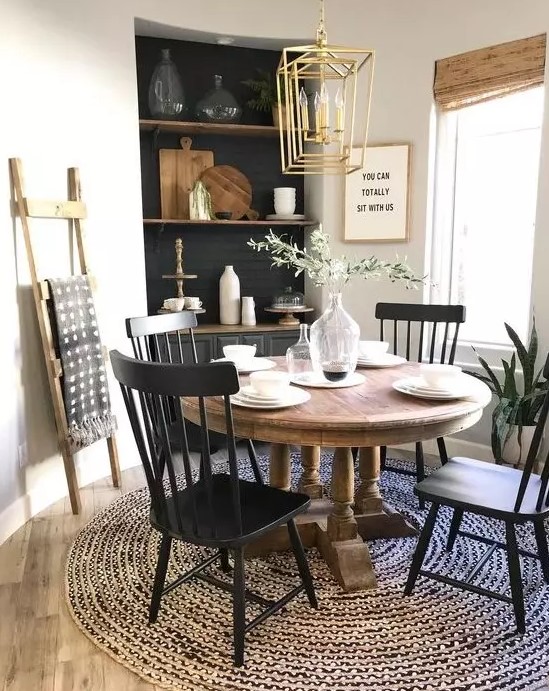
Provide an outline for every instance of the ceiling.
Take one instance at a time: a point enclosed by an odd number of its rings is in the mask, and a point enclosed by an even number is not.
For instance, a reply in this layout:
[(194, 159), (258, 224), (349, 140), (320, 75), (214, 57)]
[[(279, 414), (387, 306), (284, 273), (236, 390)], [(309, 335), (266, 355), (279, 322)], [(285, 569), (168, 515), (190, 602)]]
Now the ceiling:
[(312, 43), (312, 38), (286, 40), (270, 38), (264, 38), (245, 36), (221, 35), (217, 33), (198, 31), (163, 24), (135, 17), (135, 35), (207, 43), (219, 43), (243, 47), (273, 50), (280, 50), (289, 45)]

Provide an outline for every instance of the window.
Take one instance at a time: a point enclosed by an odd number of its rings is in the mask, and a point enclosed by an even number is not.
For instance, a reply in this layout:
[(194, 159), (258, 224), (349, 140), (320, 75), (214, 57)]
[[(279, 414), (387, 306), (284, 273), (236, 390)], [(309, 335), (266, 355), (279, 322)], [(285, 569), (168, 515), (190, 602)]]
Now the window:
[(433, 290), (432, 301), (458, 303), (466, 305), (467, 319), (460, 332), (460, 342), (500, 347), (509, 343), (503, 324), (509, 322), (523, 339), (527, 337), (531, 309), (530, 298), (543, 102), (543, 86), (530, 89), (456, 110), (439, 112), (437, 120), (437, 139), (432, 274), (438, 285)]

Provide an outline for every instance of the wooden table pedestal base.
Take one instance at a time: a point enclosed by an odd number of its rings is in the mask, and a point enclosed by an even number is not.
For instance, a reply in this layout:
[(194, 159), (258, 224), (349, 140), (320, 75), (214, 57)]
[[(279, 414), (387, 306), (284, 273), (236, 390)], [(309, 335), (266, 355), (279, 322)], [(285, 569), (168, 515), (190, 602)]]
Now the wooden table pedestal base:
[[(311, 506), (308, 512), (297, 517), (296, 524), (305, 548), (316, 547), (319, 551), (337, 580), (345, 591), (354, 591), (377, 587), (377, 583), (368, 547), (361, 537), (357, 536), (351, 539), (338, 541), (331, 540), (328, 533), (327, 518), (333, 507), (332, 503), (327, 499), (317, 499), (312, 501)], [(246, 557), (260, 556), (277, 551), (286, 551), (291, 549), (287, 528), (285, 526), (271, 532), (267, 535), (252, 543), (246, 549)]]

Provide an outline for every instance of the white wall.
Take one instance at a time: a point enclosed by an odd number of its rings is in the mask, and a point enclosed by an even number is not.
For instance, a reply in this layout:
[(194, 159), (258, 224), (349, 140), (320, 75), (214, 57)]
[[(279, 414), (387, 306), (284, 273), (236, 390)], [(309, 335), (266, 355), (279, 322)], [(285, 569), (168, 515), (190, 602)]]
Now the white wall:
[[(88, 242), (91, 264), (98, 279), (97, 303), (103, 340), (110, 347), (127, 348), (122, 321), (128, 315), (145, 313), (145, 299), (133, 21), (135, 17), (194, 30), (288, 40), (314, 34), (317, 0), (279, 0), (276, 5), (250, 0), (204, 0), (193, 3), (180, 0), (94, 0), (4, 0), (0, 5), (0, 24), (3, 36), (0, 46), (0, 71), (4, 95), (0, 155), (0, 226), (0, 303), (3, 320), (0, 342), (0, 390), (2, 394), (0, 424), (0, 541), (21, 521), (67, 491), (61, 462), (56, 450), (53, 420), (20, 234), (14, 232), (9, 207), (7, 157), (18, 156), (24, 160), (29, 196), (64, 197), (66, 167), (80, 166), (84, 195), (89, 208)], [(377, 53), (370, 142), (410, 141), (413, 145), (411, 242), (405, 247), (410, 263), (420, 271), (424, 270), (429, 119), (434, 59), (459, 52), (548, 30), (549, 12), (546, 1), (477, 0), (416, 0), (413, 4), (395, 0), (328, 0), (328, 25), (330, 41), (374, 47)], [(540, 196), (534, 289), (539, 329), (545, 348), (549, 345), (548, 283), (543, 274), (542, 255), (548, 256), (549, 199)], [(342, 180), (328, 177), (311, 190), (312, 211), (317, 211), (340, 251), (351, 251), (342, 242)], [(420, 298), (420, 294), (406, 295), (393, 285), (355, 282), (344, 299), (366, 334), (373, 333), (373, 304), (380, 299)], [(64, 273), (63, 236), (43, 224), (36, 228), (43, 275)], [(97, 444), (79, 456), (79, 471), (83, 482), (109, 473), (105, 444)], [(121, 422), (119, 441), (123, 467), (137, 462), (117, 388), (111, 381), (112, 401)], [(352, 250), (364, 255), (375, 252), (389, 258), (403, 247), (352, 245)], [(541, 189), (549, 185), (549, 156), (542, 161)], [(20, 468), (19, 449), (26, 444), (28, 463)]]

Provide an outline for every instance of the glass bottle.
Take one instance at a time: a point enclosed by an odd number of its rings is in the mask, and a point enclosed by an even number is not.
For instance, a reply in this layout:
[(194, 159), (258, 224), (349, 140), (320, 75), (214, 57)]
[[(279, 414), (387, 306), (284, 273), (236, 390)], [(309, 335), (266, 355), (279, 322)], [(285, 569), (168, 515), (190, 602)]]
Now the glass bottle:
[(157, 65), (151, 78), (148, 97), (151, 116), (156, 119), (169, 120), (181, 119), (185, 111), (185, 105), (184, 92), (178, 71), (170, 56), (170, 49), (161, 49), (162, 59)]
[(308, 324), (300, 324), (300, 331), (299, 340), (293, 345), (288, 348), (286, 352), (286, 359), (288, 372), (292, 375), (312, 371), (311, 355), (310, 350), (310, 345), (307, 334), (308, 328)]
[(196, 104), (195, 112), (198, 119), (203, 122), (226, 123), (235, 123), (241, 120), (242, 110), (233, 95), (222, 86), (222, 75), (214, 75), (214, 88), (206, 93), (204, 97)]
[(328, 309), (311, 325), (310, 338), (311, 361), (314, 371), (322, 373), (327, 380), (332, 382), (343, 381), (355, 371), (358, 357), (358, 346), (360, 335), (359, 326), (345, 310), (342, 305), (341, 293), (330, 293)]

